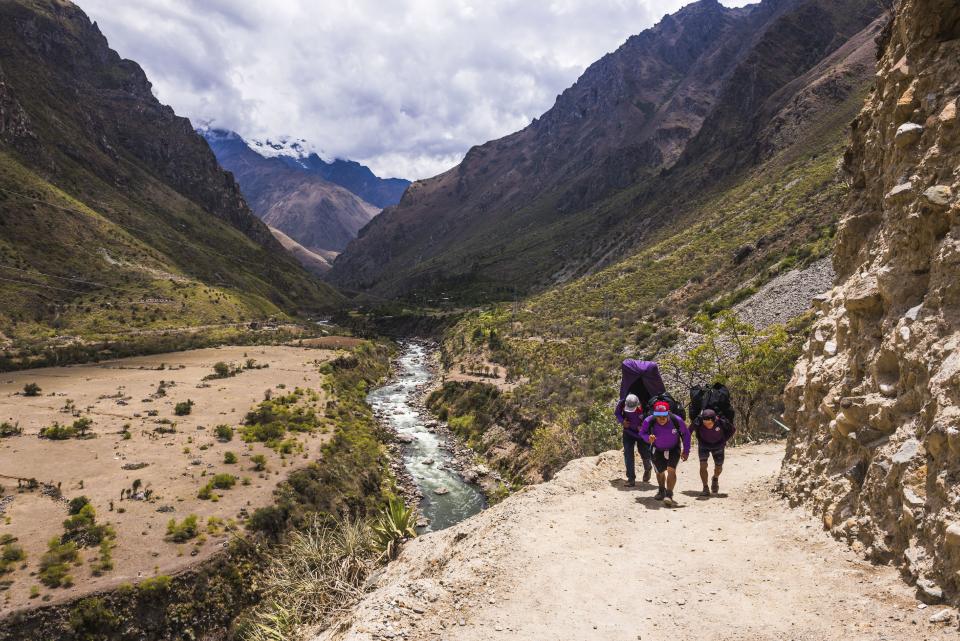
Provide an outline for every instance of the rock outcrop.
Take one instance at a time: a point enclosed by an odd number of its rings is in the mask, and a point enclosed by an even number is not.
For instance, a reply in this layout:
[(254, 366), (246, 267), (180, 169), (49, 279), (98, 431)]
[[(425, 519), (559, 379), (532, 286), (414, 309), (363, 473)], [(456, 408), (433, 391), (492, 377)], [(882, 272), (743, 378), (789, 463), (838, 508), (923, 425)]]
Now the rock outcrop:
[(816, 301), (819, 319), (787, 390), (785, 420), (793, 428), (781, 477), (782, 488), (794, 501), (807, 503), (822, 515), (824, 526), (876, 561), (897, 564), (918, 586), (918, 596), (929, 601), (960, 598), (960, 253), (960, 124), (956, 115), (960, 93), (960, 4), (954, 0), (902, 0), (884, 37), (874, 90), (853, 126), (853, 141), (844, 161), (853, 185), (849, 205), (839, 232), (834, 261), (839, 284)]

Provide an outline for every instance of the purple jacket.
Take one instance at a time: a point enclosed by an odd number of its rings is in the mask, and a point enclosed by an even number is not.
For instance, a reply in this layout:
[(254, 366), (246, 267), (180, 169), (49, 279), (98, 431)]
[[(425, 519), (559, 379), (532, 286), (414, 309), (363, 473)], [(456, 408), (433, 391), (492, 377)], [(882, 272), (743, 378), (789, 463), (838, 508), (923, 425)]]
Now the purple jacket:
[(625, 400), (620, 400), (616, 408), (615, 413), (617, 421), (623, 425), (623, 430), (633, 437), (639, 439), (640, 437), (640, 427), (643, 421), (643, 414), (639, 409), (632, 413), (624, 412), (624, 406)]
[(706, 447), (715, 448), (722, 447), (734, 434), (736, 430), (734, 426), (728, 421), (724, 417), (718, 416), (715, 422), (714, 428), (710, 430), (706, 429), (699, 416), (693, 421), (693, 427), (699, 442)]
[(656, 422), (656, 417), (651, 415), (643, 421), (640, 431), (640, 438), (648, 443), (651, 432), (657, 438), (652, 446), (659, 450), (670, 450), (678, 446), (682, 436), (683, 454), (689, 454), (691, 441), (691, 433), (682, 418), (671, 413), (670, 418), (664, 426)]

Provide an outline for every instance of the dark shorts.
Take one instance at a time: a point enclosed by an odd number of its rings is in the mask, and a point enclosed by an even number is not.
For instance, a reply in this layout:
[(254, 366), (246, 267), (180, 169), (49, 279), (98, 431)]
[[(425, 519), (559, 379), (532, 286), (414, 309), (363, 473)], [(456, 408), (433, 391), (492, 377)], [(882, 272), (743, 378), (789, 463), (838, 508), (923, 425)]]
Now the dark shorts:
[(707, 462), (712, 454), (715, 465), (723, 467), (725, 455), (725, 445), (721, 445), (717, 447), (709, 447), (702, 443), (698, 443), (698, 457), (701, 462)]
[(657, 473), (664, 473), (668, 467), (676, 468), (679, 462), (681, 453), (681, 448), (678, 444), (676, 447), (670, 450), (663, 450), (654, 448), (654, 452), (652, 457), (652, 461)]

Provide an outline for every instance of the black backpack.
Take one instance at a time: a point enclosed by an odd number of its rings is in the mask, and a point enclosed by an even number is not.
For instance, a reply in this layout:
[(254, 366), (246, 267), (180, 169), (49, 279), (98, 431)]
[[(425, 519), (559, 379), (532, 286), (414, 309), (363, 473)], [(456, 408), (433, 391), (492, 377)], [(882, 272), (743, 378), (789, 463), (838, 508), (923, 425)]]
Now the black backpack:
[(691, 399), (690, 406), (691, 417), (696, 418), (706, 409), (711, 409), (724, 418), (732, 424), (735, 416), (735, 412), (732, 406), (730, 393), (727, 387), (717, 381), (711, 386), (705, 386), (697, 385), (691, 388), (690, 395)]
[(680, 417), (683, 421), (687, 420), (686, 410), (681, 402), (673, 398), (667, 391), (650, 398), (644, 408), (644, 417), (652, 415), (653, 409), (653, 405), (657, 402), (662, 401), (667, 403), (670, 407), (670, 412)]

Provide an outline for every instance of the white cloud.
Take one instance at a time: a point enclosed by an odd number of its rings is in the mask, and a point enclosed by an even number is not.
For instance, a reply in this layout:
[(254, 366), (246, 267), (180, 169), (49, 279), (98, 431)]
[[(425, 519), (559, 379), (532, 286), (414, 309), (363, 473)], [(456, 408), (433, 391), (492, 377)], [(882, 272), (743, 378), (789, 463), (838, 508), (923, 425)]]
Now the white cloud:
[[(250, 138), (303, 137), (324, 151), (327, 157), (350, 158), (371, 166), (380, 176), (427, 177), (448, 169), (472, 146), (516, 131), (547, 110), (561, 91), (575, 81), (587, 65), (690, 0), (554, 0), (535, 2), (520, 0), (354, 0), (350, 2), (287, 0), (254, 3), (244, 0), (142, 0), (120, 3), (113, 0), (79, 0), (79, 4), (98, 24), (114, 49), (143, 66), (158, 98), (198, 124), (206, 120)], [(728, 6), (747, 4), (747, 0), (729, 0)]]

